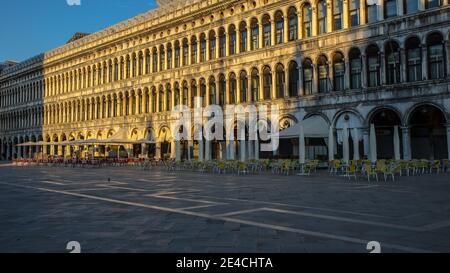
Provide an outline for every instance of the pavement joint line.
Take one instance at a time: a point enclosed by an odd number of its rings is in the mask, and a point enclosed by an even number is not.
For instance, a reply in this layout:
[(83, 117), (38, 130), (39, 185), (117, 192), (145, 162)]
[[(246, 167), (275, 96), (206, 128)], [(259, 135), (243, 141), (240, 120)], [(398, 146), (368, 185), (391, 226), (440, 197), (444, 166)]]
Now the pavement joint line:
[(238, 211), (235, 211), (227, 213), (216, 215), (218, 217), (226, 217), (238, 215), (251, 213), (253, 212), (257, 212), (262, 211), (266, 208), (259, 208), (255, 209), (251, 209)]
[[(222, 217), (201, 213), (188, 211), (139, 203), (119, 200), (110, 198), (100, 197), (94, 195), (90, 195), (59, 190), (54, 190), (45, 188), (14, 184), (10, 183), (0, 182), (0, 184), (17, 187), (20, 187), (38, 190), (47, 192), (54, 193), (102, 201), (118, 204), (153, 209), (162, 211), (182, 214), (192, 216), (202, 217), (210, 219), (226, 221), (236, 223), (244, 224), (257, 227), (306, 235), (322, 238), (337, 240), (358, 244), (365, 246), (369, 241), (357, 238), (332, 234), (295, 228), (281, 226), (245, 220), (226, 217)], [(383, 243), (382, 242), (383, 248), (398, 250), (408, 252), (428, 253), (433, 252), (428, 250), (410, 247), (394, 244)]]
[(358, 215), (365, 216), (373, 217), (386, 218), (396, 218), (398, 217), (393, 217), (381, 215), (374, 214), (362, 213), (352, 211), (342, 210), (323, 208), (310, 206), (306, 206), (287, 204), (283, 203), (271, 202), (255, 200), (241, 199), (233, 198), (217, 197), (198, 195), (196, 195), (192, 197), (195, 197), (206, 198), (223, 200), (234, 201), (250, 203), (263, 204), (273, 205), (278, 206), (293, 207), (307, 209), (319, 210), (326, 211), (342, 213)]
[(148, 194), (144, 196), (165, 199), (178, 200), (194, 202), (200, 203), (211, 204), (228, 204), (226, 203), (222, 203), (218, 202), (210, 201), (195, 199), (185, 198), (169, 196), (165, 196), (156, 194)]
[(105, 184), (101, 184), (97, 186), (99, 186), (113, 189), (118, 189), (134, 191), (143, 192), (148, 192), (148, 190), (144, 189), (131, 188), (127, 187), (114, 186)]
[(216, 203), (218, 204), (214, 204), (202, 205), (189, 207), (179, 208), (181, 210), (189, 210), (198, 209), (211, 207), (216, 206), (223, 205), (226, 203)]

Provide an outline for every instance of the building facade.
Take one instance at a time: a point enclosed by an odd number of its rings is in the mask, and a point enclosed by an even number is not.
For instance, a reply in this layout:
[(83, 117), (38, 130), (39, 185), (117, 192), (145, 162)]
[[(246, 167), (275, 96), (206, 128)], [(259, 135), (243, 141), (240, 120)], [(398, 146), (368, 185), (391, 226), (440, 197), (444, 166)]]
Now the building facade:
[[(97, 155), (112, 156), (114, 148), (109, 146), (75, 147), (63, 144), (68, 141), (86, 139), (107, 139), (119, 136), (131, 140), (149, 140), (155, 144), (123, 145), (124, 153), (142, 156), (207, 159), (253, 159), (263, 157), (294, 157), (298, 155), (298, 138), (282, 139), (278, 151), (266, 154), (259, 150), (260, 141), (175, 141), (171, 129), (175, 120), (171, 114), (175, 106), (182, 104), (194, 109), (194, 97), (203, 97), (203, 105), (278, 105), (281, 113), (279, 119), (281, 130), (309, 120), (322, 129), (332, 128), (336, 137), (336, 155), (341, 154), (342, 128), (350, 128), (353, 158), (369, 155), (369, 128), (373, 123), (377, 131), (378, 155), (383, 158), (394, 158), (395, 137), (399, 139), (401, 157), (405, 159), (418, 158), (437, 159), (450, 158), (450, 6), (448, 0), (384, 0), (377, 1), (355, 0), (195, 0), (169, 2), (159, 8), (80, 39), (16, 65), (2, 69), (0, 76), (0, 155), (3, 160), (40, 154), (67, 156), (88, 151)], [(307, 135), (307, 158), (326, 158), (327, 135)], [(15, 145), (29, 141), (49, 143), (43, 146), (19, 147)]]

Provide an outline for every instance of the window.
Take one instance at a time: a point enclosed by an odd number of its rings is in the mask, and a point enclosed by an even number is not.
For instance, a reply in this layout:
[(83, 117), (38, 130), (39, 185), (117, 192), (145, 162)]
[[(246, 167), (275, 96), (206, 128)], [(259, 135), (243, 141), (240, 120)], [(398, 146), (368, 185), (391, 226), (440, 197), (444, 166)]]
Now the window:
[(236, 31), (234, 25), (231, 25), (229, 29), (229, 55), (232, 55), (236, 54)]
[[(378, 11), (379, 5), (376, 4), (376, 2), (372, 3), (367, 3), (367, 21), (368, 23), (372, 23), (378, 21)], [(353, 0), (356, 1), (358, 0)]]
[(303, 70), (303, 86), (305, 94), (307, 94), (308, 95), (313, 93), (312, 83), (313, 75), (313, 68), (311, 60), (307, 59), (303, 62), (302, 66)]
[(418, 11), (418, 2), (421, 0), (403, 0), (403, 3), (404, 13), (407, 14), (413, 13)]
[(397, 16), (397, 5), (396, 0), (384, 0), (384, 16), (385, 18), (389, 18)]
[(360, 24), (360, 0), (349, 0), (349, 17), (350, 15), (349, 21), (350, 27), (357, 26)]
[(353, 89), (357, 89), (361, 88), (362, 85), (361, 80), (362, 67), (361, 54), (359, 50), (360, 49), (354, 48), (349, 52), (350, 66), (350, 88)]
[(426, 9), (438, 7), (442, 5), (441, 1), (443, 0), (425, 0), (425, 7)]
[(269, 67), (265, 67), (263, 70), (263, 95), (265, 100), (269, 99), (271, 98), (272, 80), (272, 75), (271, 71)]
[(259, 99), (259, 90), (260, 86), (259, 81), (259, 73), (257, 69), (253, 69), (252, 73), (251, 84), (251, 101), (258, 101)]
[(251, 50), (254, 50), (259, 48), (259, 32), (257, 19), (253, 19), (252, 21), (251, 28)]
[(176, 41), (175, 44), (175, 57), (174, 55), (175, 61), (175, 68), (179, 68), (180, 66), (180, 45), (179, 41)]
[(205, 62), (206, 60), (206, 54), (207, 46), (205, 34), (202, 34), (200, 37), (200, 41), (201, 45), (200, 50), (200, 62)]
[(165, 51), (164, 46), (161, 46), (160, 49), (160, 54), (159, 52), (160, 58), (159, 56), (160, 64), (159, 62), (160, 71), (163, 71), (165, 68)]
[(240, 46), (240, 52), (246, 52), (248, 47), (247, 34), (247, 29), (246, 24), (245, 22), (241, 22), (240, 27)]
[(303, 36), (306, 37), (311, 37), (312, 33), (312, 14), (311, 5), (308, 3), (303, 6), (303, 24), (302, 22), (303, 28)]
[(275, 36), (276, 34), (275, 40), (275, 44), (279, 44), (283, 43), (284, 39), (284, 22), (283, 15), (281, 12), (277, 12), (275, 15), (275, 20), (276, 20), (275, 24), (276, 28), (276, 31)]
[(216, 99), (216, 86), (214, 77), (211, 77), (210, 80), (209, 85), (210, 91), (209, 89), (210, 94), (209, 101), (209, 105), (218, 103), (217, 102)]
[(143, 75), (143, 56), (142, 52), (139, 53), (139, 57), (138, 74), (139, 76)]
[(153, 58), (152, 63), (152, 69), (153, 71), (151, 72), (157, 72), (158, 70), (158, 57), (156, 48), (153, 49), (152, 60)]
[[(131, 63), (130, 58), (131, 57), (127, 56), (126, 61), (126, 74), (125, 78), (130, 78)], [(123, 80), (123, 77), (122, 78)]]
[(368, 86), (371, 87), (379, 86), (380, 84), (380, 67), (379, 54), (379, 50), (377, 46), (373, 45), (372, 45), (368, 47), (366, 52), (367, 60)]
[(159, 97), (158, 103), (159, 103), (158, 107), (159, 112), (163, 112), (164, 110), (164, 93), (163, 88), (164, 87), (160, 86)]
[(263, 23), (263, 47), (267, 47), (271, 45), (271, 25), (270, 18), (268, 15), (264, 15), (266, 16), (263, 16), (262, 25)]
[(181, 103), (181, 96), (180, 91), (179, 84), (177, 81), (174, 86), (174, 103), (175, 107), (180, 105)]
[(334, 90), (337, 91), (342, 91), (346, 88), (344, 86), (345, 70), (344, 56), (340, 53), (336, 53), (333, 57), (333, 80)]
[(185, 80), (185, 82), (183, 82), (183, 86), (182, 103), (183, 105), (188, 106), (189, 96), (188, 88), (188, 84)]
[(166, 87), (166, 111), (171, 111), (172, 109), (172, 93), (170, 84), (169, 83)]
[(219, 88), (218, 105), (219, 105), (223, 107), (226, 103), (225, 98), (226, 100), (226, 84), (225, 77), (224, 75), (220, 75), (219, 78)]
[(240, 102), (247, 102), (248, 81), (248, 80), (246, 71), (242, 71), (240, 75)]
[(411, 38), (406, 41), (405, 51), (406, 49), (407, 81), (411, 82), (418, 81), (422, 79), (422, 60), (421, 55), (420, 40), (417, 38)]
[(323, 34), (327, 32), (327, 11), (326, 2), (323, 0), (322, 0), (317, 3), (318, 7), (318, 20), (317, 24), (318, 28), (318, 34)]
[(333, 24), (334, 30), (338, 30), (342, 29), (342, 25), (343, 7), (343, 0), (334, 0), (333, 3)]
[(150, 51), (148, 50), (147, 49), (145, 55), (146, 61), (145, 74), (149, 74), (150, 72), (151, 59), (150, 55)]
[(292, 61), (289, 65), (289, 95), (290, 97), (294, 97), (298, 95), (299, 79), (299, 73), (298, 64), (294, 61)]
[(298, 21), (297, 12), (295, 8), (291, 7), (289, 10), (288, 18), (289, 22), (289, 41), (292, 41), (297, 40), (298, 36)]
[(194, 35), (191, 40), (191, 62), (192, 64), (196, 64), (197, 62), (198, 47), (197, 43), (197, 39)]
[(326, 57), (322, 55), (322, 56), (319, 57), (317, 65), (318, 81), (318, 92), (321, 93), (327, 93), (328, 91), (328, 66)]
[(157, 109), (157, 97), (156, 90), (153, 90), (152, 93), (152, 113), (156, 113)]
[(172, 45), (170, 44), (168, 44), (167, 49), (167, 69), (171, 69), (172, 68), (173, 54)]
[(223, 28), (222, 27), (219, 31), (219, 57), (221, 58), (226, 56), (226, 37), (225, 32)]
[(436, 33), (430, 35), (427, 39), (428, 64), (428, 75), (430, 79), (439, 79), (445, 77), (445, 61), (444, 48), (443, 39), (441, 35)]
[(183, 42), (183, 66), (185, 66), (189, 64), (189, 44), (187, 39), (184, 39)]
[(210, 60), (212, 60), (216, 58), (216, 36), (214, 31), (210, 32), (210, 38), (209, 36), (210, 46), (209, 50), (210, 56)]
[(276, 98), (284, 98), (285, 74), (283, 65), (279, 64), (276, 69)]
[(397, 43), (393, 42), (388, 42), (385, 47), (385, 56), (386, 70), (386, 74), (387, 84), (392, 84), (399, 83), (400, 81), (400, 56), (399, 47)]
[(236, 95), (237, 87), (236, 75), (233, 73), (230, 74), (229, 87), (229, 93), (230, 91), (229, 98), (229, 103), (232, 104), (236, 104), (237, 100), (235, 99), (237, 99)]

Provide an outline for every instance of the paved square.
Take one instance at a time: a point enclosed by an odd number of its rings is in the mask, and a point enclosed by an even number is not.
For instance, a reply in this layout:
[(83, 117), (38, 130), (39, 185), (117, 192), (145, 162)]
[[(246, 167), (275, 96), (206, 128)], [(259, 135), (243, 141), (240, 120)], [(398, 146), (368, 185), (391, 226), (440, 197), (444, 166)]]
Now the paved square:
[(66, 245), (68, 241), (79, 241), (83, 252), (367, 252), (366, 246), (369, 241), (380, 241), (383, 252), (450, 252), (450, 174), (430, 175), (415, 177), (402, 177), (399, 182), (368, 182), (363, 179), (356, 182), (343, 177), (331, 177), (324, 173), (314, 174), (310, 177), (266, 175), (257, 176), (218, 175), (178, 172), (171, 173), (157, 169), (146, 171), (130, 168), (79, 169), (67, 168), (31, 168), (13, 167), (3, 164), (0, 168), (0, 252), (67, 252)]

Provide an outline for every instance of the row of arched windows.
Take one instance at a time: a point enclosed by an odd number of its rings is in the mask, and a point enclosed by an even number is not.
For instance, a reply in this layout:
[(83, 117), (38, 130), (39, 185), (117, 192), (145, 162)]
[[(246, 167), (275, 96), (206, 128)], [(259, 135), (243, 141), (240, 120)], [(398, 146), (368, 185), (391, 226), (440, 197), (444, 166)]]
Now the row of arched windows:
[(9, 88), (2, 89), (0, 93), (0, 107), (4, 107), (21, 104), (36, 101), (42, 99), (42, 80), (34, 81), (31, 83), (21, 85)]
[(33, 108), (24, 110), (5, 113), (0, 115), (0, 131), (16, 130), (25, 129), (36, 127), (40, 127), (42, 124), (42, 117), (43, 109), (44, 108), (40, 107)]

